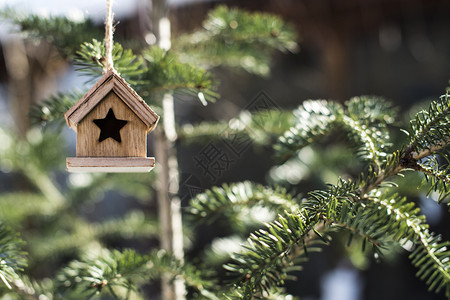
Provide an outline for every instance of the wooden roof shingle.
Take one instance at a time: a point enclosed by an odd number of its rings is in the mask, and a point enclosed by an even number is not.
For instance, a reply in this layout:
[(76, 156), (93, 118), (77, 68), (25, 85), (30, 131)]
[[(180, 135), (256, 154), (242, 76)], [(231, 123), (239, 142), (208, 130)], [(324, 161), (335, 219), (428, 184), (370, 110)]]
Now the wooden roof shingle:
[(65, 118), (68, 126), (75, 130), (79, 122), (83, 120), (85, 116), (89, 114), (95, 106), (105, 98), (110, 92), (114, 92), (136, 115), (147, 127), (147, 134), (155, 128), (159, 119), (159, 117), (145, 102), (117, 73), (112, 70), (110, 70), (73, 106), (65, 113)]

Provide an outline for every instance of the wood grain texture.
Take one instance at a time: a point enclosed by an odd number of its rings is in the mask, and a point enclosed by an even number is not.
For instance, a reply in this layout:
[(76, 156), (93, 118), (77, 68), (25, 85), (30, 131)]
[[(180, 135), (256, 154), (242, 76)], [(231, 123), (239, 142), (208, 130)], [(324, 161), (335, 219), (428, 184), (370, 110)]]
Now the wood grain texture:
[[(147, 127), (114, 92), (110, 92), (77, 126), (77, 140), (76, 153), (77, 157), (146, 157), (147, 145)], [(120, 143), (110, 137), (99, 143), (100, 128), (92, 120), (105, 118), (110, 108), (112, 109), (117, 119), (124, 120), (128, 122), (120, 131), (121, 141)]]
[(159, 117), (131, 87), (118, 75), (113, 71), (108, 71), (79, 101), (66, 112), (65, 116), (68, 126), (78, 132), (77, 126), (99, 103), (103, 101), (104, 97), (112, 91), (137, 115), (146, 126), (146, 130), (147, 134), (154, 129), (157, 124)]
[(154, 168), (155, 164), (155, 159), (152, 157), (147, 158), (133, 157), (126, 158), (106, 157), (102, 158), (92, 157), (70, 157), (66, 159), (66, 167), (69, 172), (103, 172), (114, 173), (119, 172), (132, 173), (136, 173), (149, 172)]

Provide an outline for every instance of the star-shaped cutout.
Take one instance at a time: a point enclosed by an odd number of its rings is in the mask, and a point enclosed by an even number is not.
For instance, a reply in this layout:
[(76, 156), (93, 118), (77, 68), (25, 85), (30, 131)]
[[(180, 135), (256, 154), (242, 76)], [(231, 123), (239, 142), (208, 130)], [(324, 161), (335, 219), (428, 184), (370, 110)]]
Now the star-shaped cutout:
[(100, 134), (98, 142), (102, 142), (108, 138), (112, 138), (121, 144), (120, 130), (126, 125), (128, 121), (116, 119), (116, 118), (111, 107), (104, 119), (96, 119), (92, 121), (101, 129)]

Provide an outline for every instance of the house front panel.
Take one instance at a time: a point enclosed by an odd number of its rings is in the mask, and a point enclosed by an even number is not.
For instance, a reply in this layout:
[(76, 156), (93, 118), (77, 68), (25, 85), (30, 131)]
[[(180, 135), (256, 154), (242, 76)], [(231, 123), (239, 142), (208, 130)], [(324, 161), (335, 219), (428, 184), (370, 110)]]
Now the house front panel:
[(76, 149), (77, 157), (146, 157), (146, 149), (147, 127), (134, 113), (114, 92), (110, 92), (107, 96), (96, 105), (84, 118), (77, 126), (77, 147)]

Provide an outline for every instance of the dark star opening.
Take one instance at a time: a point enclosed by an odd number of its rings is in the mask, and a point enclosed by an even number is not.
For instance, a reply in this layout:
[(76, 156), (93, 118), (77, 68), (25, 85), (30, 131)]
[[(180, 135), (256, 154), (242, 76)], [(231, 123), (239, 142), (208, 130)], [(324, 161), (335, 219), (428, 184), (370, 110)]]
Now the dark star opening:
[(112, 138), (117, 142), (121, 143), (120, 130), (129, 122), (125, 120), (120, 120), (116, 118), (111, 107), (104, 119), (96, 119), (92, 121), (101, 129), (100, 134), (98, 142), (102, 142), (108, 138)]

